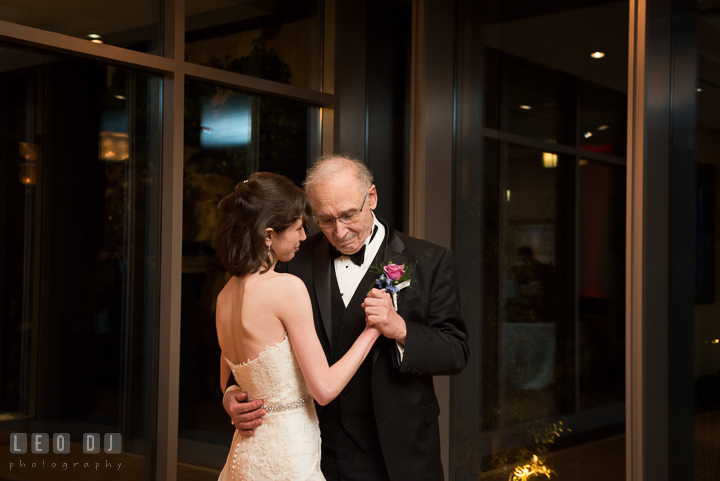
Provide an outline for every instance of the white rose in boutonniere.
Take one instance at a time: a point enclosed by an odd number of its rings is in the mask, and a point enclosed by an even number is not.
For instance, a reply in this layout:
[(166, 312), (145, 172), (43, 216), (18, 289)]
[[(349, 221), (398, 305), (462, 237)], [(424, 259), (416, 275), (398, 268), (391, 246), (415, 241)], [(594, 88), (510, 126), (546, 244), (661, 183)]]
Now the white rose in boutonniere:
[(418, 262), (406, 269), (405, 264), (397, 265), (390, 260), (386, 265), (377, 265), (368, 267), (370, 270), (381, 275), (369, 289), (376, 288), (384, 290), (392, 296), (394, 306), (396, 311), (398, 310), (397, 301), (397, 296), (399, 291), (407, 287), (411, 287), (415, 290), (415, 287), (411, 285), (414, 280), (411, 275)]

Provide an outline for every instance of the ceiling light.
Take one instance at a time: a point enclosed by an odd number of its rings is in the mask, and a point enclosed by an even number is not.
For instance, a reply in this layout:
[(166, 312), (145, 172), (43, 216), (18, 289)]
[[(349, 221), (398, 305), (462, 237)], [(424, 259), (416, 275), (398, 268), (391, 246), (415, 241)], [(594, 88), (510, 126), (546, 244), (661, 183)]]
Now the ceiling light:
[(704, 90), (701, 88), (696, 88), (697, 93), (698, 92), (702, 92)]
[(519, 108), (525, 110), (531, 110), (532, 108), (532, 106), (528, 105), (520, 105)]
[(605, 55), (605, 53), (598, 51), (591, 53), (590, 56), (595, 59), (599, 59), (604, 57)]
[(585, 138), (589, 138), (593, 135), (592, 132), (586, 132), (584, 135)]
[(122, 100), (125, 100), (126, 98), (125, 96), (118, 94), (114, 96), (116, 99)]
[(98, 39), (94, 39), (90, 41), (93, 43), (100, 44), (101, 44), (105, 43), (102, 40)]
[(98, 39), (102, 38), (101, 35), (100, 35), (96, 33), (90, 33), (86, 36), (92, 39)]
[(609, 126), (607, 125), (600, 125), (602, 126), (598, 126), (597, 129), (599, 131), (603, 131), (609, 129)]

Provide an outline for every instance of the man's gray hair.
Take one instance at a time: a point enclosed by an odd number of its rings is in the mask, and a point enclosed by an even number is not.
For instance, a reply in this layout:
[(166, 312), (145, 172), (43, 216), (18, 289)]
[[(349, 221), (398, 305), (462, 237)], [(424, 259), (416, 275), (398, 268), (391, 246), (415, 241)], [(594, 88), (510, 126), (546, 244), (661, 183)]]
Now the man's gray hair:
[(307, 194), (310, 195), (311, 190), (317, 185), (329, 177), (348, 169), (352, 170), (364, 195), (366, 195), (373, 183), (373, 176), (371, 172), (364, 163), (345, 154), (325, 154), (319, 157), (315, 163), (307, 172), (306, 178), (303, 185)]

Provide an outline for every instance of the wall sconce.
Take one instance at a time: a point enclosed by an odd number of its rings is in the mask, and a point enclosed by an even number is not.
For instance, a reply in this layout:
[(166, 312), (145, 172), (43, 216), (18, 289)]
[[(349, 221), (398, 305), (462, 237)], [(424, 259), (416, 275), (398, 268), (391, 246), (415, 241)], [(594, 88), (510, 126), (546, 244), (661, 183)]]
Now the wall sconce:
[(18, 178), (21, 183), (27, 186), (33, 186), (36, 184), (37, 176), (37, 156), (38, 148), (37, 144), (29, 142), (19, 142), (19, 152), (23, 159), (20, 163), (19, 166)]
[(19, 181), (23, 184), (27, 186), (33, 186), (36, 184), (37, 174), (37, 162), (21, 162), (19, 165)]
[(557, 166), (558, 158), (557, 154), (548, 152), (543, 152), (543, 166), (546, 168), (556, 168)]

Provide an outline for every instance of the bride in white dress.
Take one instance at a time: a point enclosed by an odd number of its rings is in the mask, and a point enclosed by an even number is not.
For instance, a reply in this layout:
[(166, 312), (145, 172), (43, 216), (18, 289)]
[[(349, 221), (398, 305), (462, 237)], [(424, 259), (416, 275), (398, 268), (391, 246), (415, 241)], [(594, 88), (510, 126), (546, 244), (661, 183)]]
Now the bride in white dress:
[(303, 282), (295, 276), (275, 272), (275, 263), (292, 259), (306, 235), (303, 226), (311, 216), (310, 205), (303, 191), (282, 175), (262, 172), (253, 174), (220, 203), (222, 219), (216, 245), (217, 253), (232, 276), (217, 298), (216, 327), (222, 353), (220, 378), (223, 387), (231, 372), (249, 401), (262, 400), (266, 414), (252, 437), (244, 438), (236, 430), (228, 458), (219, 480), (324, 480), (320, 467), (321, 448), (319, 426), (312, 398), (322, 405), (329, 403), (340, 393), (368, 354), (380, 331), (367, 327), (345, 355), (330, 367), (315, 330), (310, 299)]

